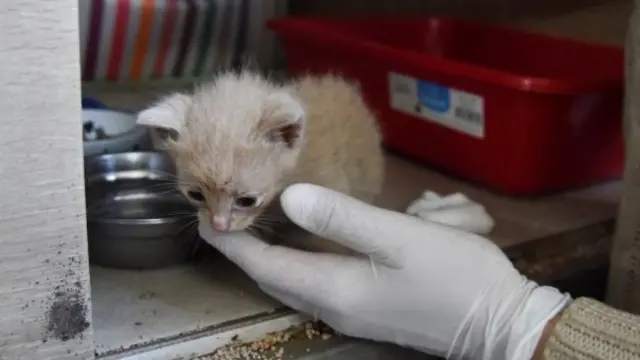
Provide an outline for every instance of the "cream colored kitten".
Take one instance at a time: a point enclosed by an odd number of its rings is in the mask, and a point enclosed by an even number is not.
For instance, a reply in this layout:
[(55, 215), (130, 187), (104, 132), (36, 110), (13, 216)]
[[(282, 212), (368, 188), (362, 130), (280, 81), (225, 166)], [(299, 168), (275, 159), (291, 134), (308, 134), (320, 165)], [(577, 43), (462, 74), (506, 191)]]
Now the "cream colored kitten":
[[(240, 73), (226, 73), (219, 76), (211, 83), (200, 86), (191, 94), (175, 94), (167, 97), (138, 115), (138, 123), (155, 128), (162, 136), (163, 145), (176, 161), (180, 189), (190, 201), (198, 205), (200, 222), (209, 223), (215, 231), (235, 231), (249, 228), (273, 228), (275, 216), (273, 212), (280, 212), (278, 196), (287, 185), (298, 182), (306, 182), (328, 187), (371, 203), (380, 192), (383, 179), (383, 159), (380, 134), (374, 116), (364, 103), (356, 87), (335, 76), (303, 77), (286, 84), (276, 84), (256, 74), (244, 71)], [(292, 244), (294, 235), (289, 234), (288, 244), (314, 251), (347, 252), (344, 248), (328, 240), (303, 238), (299, 244)]]

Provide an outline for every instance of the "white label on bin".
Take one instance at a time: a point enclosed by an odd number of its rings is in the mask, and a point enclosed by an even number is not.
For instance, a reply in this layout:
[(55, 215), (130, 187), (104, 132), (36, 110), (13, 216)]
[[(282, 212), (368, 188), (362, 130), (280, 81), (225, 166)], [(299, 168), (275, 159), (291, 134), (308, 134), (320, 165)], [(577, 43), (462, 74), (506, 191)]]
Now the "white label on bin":
[(394, 110), (430, 121), (465, 134), (478, 138), (484, 138), (484, 99), (478, 95), (447, 87), (438, 83), (417, 79), (401, 74), (389, 72), (389, 83), (390, 105)]

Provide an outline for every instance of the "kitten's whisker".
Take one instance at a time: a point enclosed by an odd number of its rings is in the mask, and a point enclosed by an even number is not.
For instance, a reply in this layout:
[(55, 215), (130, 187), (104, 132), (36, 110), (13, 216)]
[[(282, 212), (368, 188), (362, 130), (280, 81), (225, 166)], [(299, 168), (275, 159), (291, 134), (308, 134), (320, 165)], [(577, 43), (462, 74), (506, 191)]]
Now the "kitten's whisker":
[(257, 220), (260, 222), (275, 224), (280, 224), (285, 223), (289, 220), (288, 219), (284, 219), (266, 218), (259, 218), (255, 220)]
[(263, 212), (262, 212), (260, 216), (264, 216), (276, 218), (286, 218), (286, 216), (283, 212), (274, 210), (270, 210), (268, 209)]
[(151, 186), (166, 184), (174, 184), (178, 182), (180, 180), (177, 178), (172, 178), (168, 179), (154, 179), (154, 183), (155, 182), (157, 183)]
[(284, 215), (274, 214), (264, 213), (257, 217), (260, 218), (271, 219), (278, 220), (284, 219), (288, 218)]
[(150, 172), (166, 176), (173, 179), (177, 179), (178, 177), (175, 173), (167, 172), (163, 170), (159, 169), (151, 169)]
[(282, 238), (282, 235), (278, 232), (271, 228), (260, 224), (253, 223), (252, 225), (247, 228), (249, 229), (256, 230), (271, 234), (279, 238)]
[(177, 191), (178, 189), (178, 184), (172, 183), (174, 184), (156, 184), (152, 186), (149, 187), (150, 190), (172, 190)]
[(178, 210), (170, 213), (175, 214), (179, 214), (190, 215), (197, 216), (197, 212), (195, 211), (182, 210)]
[(194, 256), (200, 247), (201, 243), (201, 241), (199, 238), (199, 233), (197, 223), (197, 218), (196, 221), (193, 221), (185, 225), (185, 229), (183, 231), (187, 239), (194, 240), (194, 242), (190, 254), (190, 256)]
[(253, 224), (254, 225), (257, 227), (263, 228), (267, 228), (271, 230), (272, 231), (276, 231), (273, 229), (280, 228), (276, 225), (278, 224), (273, 224), (261, 222), (258, 222), (254, 221)]
[(284, 224), (287, 221), (272, 220), (270, 219), (258, 218), (254, 220), (254, 224), (256, 224), (268, 226), (272, 227)]
[(276, 223), (283, 223), (288, 221), (288, 218), (285, 216), (277, 216), (269, 214), (262, 214), (256, 218), (256, 220), (273, 222)]
[(194, 226), (198, 221), (198, 219), (194, 219), (184, 225), (179, 231), (179, 232), (183, 232), (188, 231), (190, 227)]
[[(170, 179), (164, 179), (158, 180), (166, 183), (170, 183), (177, 186), (179, 185), (192, 186), (197, 186), (197, 183), (188, 181), (185, 180), (180, 178), (175, 174), (171, 173), (159, 169), (155, 169), (150, 171), (153, 173), (157, 173), (156, 174), (168, 177)], [(156, 184), (159, 185), (164, 185), (162, 184)]]
[(173, 187), (164, 187), (166, 188), (162, 188), (148, 189), (152, 192), (158, 194), (163, 194), (176, 193), (176, 194), (180, 193), (178, 189), (179, 188)]
[(167, 216), (185, 218), (197, 218), (197, 216), (196, 214), (186, 213), (187, 212), (182, 213), (178, 212), (179, 213), (167, 213)]
[(199, 184), (195, 182), (179, 181), (178, 181), (176, 186), (181, 187), (192, 187), (197, 188), (200, 186)]
[(180, 189), (179, 184), (175, 183), (166, 183), (164, 184), (155, 184), (149, 187), (149, 190), (154, 191), (161, 191), (174, 192), (179, 193)]
[(195, 235), (199, 235), (198, 232), (198, 223), (196, 220), (195, 222), (191, 222), (188, 226), (188, 227), (185, 231), (187, 232), (190, 237), (195, 237)]
[(182, 195), (175, 189), (169, 189), (167, 190), (154, 192), (154, 194), (159, 195), (171, 195), (169, 194), (178, 195)]

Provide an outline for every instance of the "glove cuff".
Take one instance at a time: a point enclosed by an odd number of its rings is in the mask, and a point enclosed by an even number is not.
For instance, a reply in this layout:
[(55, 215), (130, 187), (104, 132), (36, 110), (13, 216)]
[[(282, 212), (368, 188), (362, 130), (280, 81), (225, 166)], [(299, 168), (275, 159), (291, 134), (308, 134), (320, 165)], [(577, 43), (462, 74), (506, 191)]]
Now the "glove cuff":
[(507, 276), (500, 282), (495, 283), (478, 298), (469, 312), (455, 339), (446, 359), (459, 360), (479, 359), (486, 360), (530, 360), (547, 322), (567, 306), (570, 301), (570, 297), (553, 288), (540, 286), (522, 276)]
[(509, 335), (505, 340), (507, 344), (504, 359), (525, 360), (531, 360), (544, 329), (549, 321), (569, 305), (571, 298), (568, 294), (564, 294), (560, 292), (555, 288), (545, 286), (536, 288), (531, 294), (521, 311), (519, 316), (514, 318)]

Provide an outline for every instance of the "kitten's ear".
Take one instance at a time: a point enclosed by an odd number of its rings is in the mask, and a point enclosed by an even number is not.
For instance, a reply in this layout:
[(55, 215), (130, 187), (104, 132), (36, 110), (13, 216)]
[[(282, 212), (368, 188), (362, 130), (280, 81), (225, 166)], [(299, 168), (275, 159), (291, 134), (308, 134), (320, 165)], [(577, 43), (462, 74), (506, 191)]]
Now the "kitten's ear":
[(186, 120), (186, 114), (188, 109), (191, 104), (192, 100), (189, 96), (182, 94), (173, 94), (161, 100), (154, 105), (138, 113), (137, 118), (137, 124), (152, 127), (167, 132), (175, 136), (179, 134)]
[(301, 102), (293, 96), (286, 92), (272, 94), (267, 100), (263, 116), (259, 124), (259, 129), (261, 133), (265, 134), (267, 140), (273, 143), (283, 144), (290, 149), (294, 149), (299, 147), (303, 139), (306, 122), (306, 112)]

